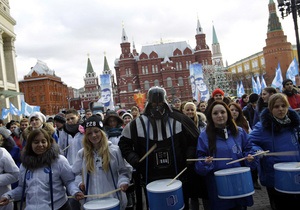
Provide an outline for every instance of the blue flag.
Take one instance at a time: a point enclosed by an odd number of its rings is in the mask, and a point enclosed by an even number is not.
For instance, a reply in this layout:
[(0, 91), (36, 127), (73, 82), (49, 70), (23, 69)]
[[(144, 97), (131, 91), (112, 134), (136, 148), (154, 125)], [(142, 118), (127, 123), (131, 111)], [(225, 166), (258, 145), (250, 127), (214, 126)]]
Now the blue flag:
[(10, 102), (10, 112), (12, 115), (16, 115), (20, 116), (21, 115), (21, 111), (19, 110)]
[(2, 108), (2, 114), (1, 119), (6, 119), (8, 116), (10, 112), (10, 109)]
[(260, 94), (262, 90), (262, 88), (259, 76), (256, 77), (256, 82), (258, 90), (258, 94)]
[(242, 81), (240, 81), (239, 89), (238, 93), (238, 97), (240, 97), (244, 94), (245, 94), (244, 86), (243, 85)]
[(242, 96), (239, 96), (239, 91), (240, 87), (239, 86), (239, 82), (237, 82), (237, 89), (236, 87), (237, 92), (237, 96), (240, 97)]
[(266, 83), (262, 74), (261, 88), (261, 90), (262, 90), (267, 87)]
[(272, 82), (271, 86), (275, 88), (279, 88), (281, 92), (282, 90), (282, 83), (283, 79), (281, 70), (280, 65), (280, 63), (278, 63), (278, 67), (277, 67), (275, 76)]
[(40, 106), (32, 106), (28, 104), (24, 101), (21, 101), (21, 114), (25, 115), (26, 116), (30, 116), (30, 114), (32, 114), (34, 112), (40, 112)]
[(286, 79), (291, 79), (293, 82), (293, 84), (296, 84), (295, 76), (298, 75), (298, 64), (296, 59), (295, 57), (289, 66), (289, 68), (287, 70), (286, 75)]
[(259, 94), (258, 88), (253, 76), (252, 77), (252, 89), (253, 93), (255, 93)]

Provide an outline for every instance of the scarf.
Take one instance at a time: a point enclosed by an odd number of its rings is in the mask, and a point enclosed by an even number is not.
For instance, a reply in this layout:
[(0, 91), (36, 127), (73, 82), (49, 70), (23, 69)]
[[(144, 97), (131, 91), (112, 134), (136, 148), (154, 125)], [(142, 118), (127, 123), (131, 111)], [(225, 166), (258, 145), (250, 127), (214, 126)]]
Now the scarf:
[(106, 133), (108, 138), (113, 137), (117, 137), (121, 135), (123, 129), (122, 127), (116, 128), (109, 128), (109, 127), (105, 129)]
[(79, 123), (75, 124), (67, 124), (66, 122), (64, 129), (65, 131), (73, 137), (79, 132), (79, 125), (80, 125)]

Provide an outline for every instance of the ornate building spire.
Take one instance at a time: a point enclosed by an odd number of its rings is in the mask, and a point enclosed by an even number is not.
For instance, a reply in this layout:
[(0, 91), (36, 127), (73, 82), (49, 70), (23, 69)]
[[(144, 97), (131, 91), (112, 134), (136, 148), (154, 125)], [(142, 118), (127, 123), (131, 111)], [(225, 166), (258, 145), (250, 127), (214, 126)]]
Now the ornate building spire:
[(122, 21), (122, 39), (121, 37), (122, 43), (124, 43), (128, 42), (128, 38), (125, 31), (124, 24)]
[(221, 52), (220, 45), (218, 41), (218, 40), (214, 26), (213, 24), (213, 35), (212, 52), (212, 61), (213, 65), (224, 67), (223, 66), (222, 54)]

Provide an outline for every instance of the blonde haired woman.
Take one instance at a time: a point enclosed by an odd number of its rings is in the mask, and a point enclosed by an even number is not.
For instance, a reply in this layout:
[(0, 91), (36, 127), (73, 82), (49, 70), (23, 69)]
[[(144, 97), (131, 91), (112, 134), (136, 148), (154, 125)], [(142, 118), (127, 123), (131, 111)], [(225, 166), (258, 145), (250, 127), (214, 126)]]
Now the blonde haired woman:
[[(191, 209), (194, 210), (199, 210), (199, 202), (198, 198), (202, 198), (203, 200), (204, 208), (205, 210), (209, 209), (208, 198), (204, 177), (197, 174), (194, 169), (194, 164), (192, 164), (192, 166), (188, 168), (188, 177), (189, 181), (188, 185), (189, 189), (189, 195), (191, 202)], [(202, 118), (206, 116), (202, 113), (197, 112), (195, 103), (192, 102), (188, 102), (184, 105), (183, 109), (183, 113), (189, 117), (195, 124), (199, 130), (199, 132), (205, 130), (206, 124), (202, 119)]]
[(206, 123), (205, 124), (206, 119), (205, 115), (202, 113), (197, 112), (196, 105), (192, 102), (188, 102), (184, 105), (183, 112), (183, 113), (193, 120), (193, 121), (199, 130), (200, 132), (205, 129)]
[[(122, 190), (108, 196), (116, 198), (120, 201), (120, 209), (123, 210), (126, 208), (127, 202), (126, 194), (124, 193), (127, 189), (131, 179), (132, 167), (125, 163), (120, 150), (118, 146), (109, 142), (103, 129), (103, 125), (99, 117), (94, 115), (87, 119), (85, 126), (86, 131), (83, 140), (83, 148), (78, 152), (75, 163), (73, 164), (72, 169), (76, 176), (76, 182), (85, 193), (86, 194), (102, 194), (120, 188)], [(86, 198), (86, 202), (98, 198), (94, 197)]]

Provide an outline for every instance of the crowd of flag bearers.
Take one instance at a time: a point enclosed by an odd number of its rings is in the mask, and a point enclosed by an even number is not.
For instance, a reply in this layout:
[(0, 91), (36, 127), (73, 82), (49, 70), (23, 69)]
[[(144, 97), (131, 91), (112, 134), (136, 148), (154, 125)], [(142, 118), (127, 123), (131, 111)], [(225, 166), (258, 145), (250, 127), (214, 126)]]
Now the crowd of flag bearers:
[[(139, 210), (157, 208), (157, 205), (162, 205), (164, 210), (183, 209), (199, 210), (201, 198), (204, 210), (244, 210), (254, 205), (253, 194), (262, 187), (266, 188), (271, 208), (275, 210), (288, 209), (300, 209), (300, 115), (300, 96), (293, 80), (288, 78), (281, 82), (282, 88), (265, 87), (257, 93), (245, 94), (234, 101), (220, 88), (215, 89), (208, 101), (181, 101), (179, 97), (169, 103), (165, 89), (158, 87), (151, 87), (148, 92), (144, 111), (135, 106), (128, 110), (109, 110), (105, 113), (92, 114), (91, 110), (86, 110), (86, 115), (82, 118), (76, 110), (70, 109), (56, 115), (52, 121), (39, 112), (34, 112), (24, 121), (7, 123), (0, 128), (0, 172), (1, 176), (0, 189), (0, 209), (10, 210), (23, 209), (65, 210), (90, 209), (97, 207), (104, 209)], [(114, 207), (104, 207), (104, 200), (114, 202)], [(20, 122), (26, 123), (21, 129)]]

